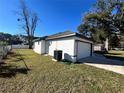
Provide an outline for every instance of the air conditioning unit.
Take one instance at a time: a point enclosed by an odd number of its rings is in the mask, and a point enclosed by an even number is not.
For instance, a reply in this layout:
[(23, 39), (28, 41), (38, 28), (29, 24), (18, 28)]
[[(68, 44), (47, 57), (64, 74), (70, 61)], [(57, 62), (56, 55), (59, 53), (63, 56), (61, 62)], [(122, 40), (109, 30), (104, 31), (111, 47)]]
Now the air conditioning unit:
[(58, 61), (61, 61), (62, 59), (62, 51), (60, 50), (54, 50), (54, 59)]

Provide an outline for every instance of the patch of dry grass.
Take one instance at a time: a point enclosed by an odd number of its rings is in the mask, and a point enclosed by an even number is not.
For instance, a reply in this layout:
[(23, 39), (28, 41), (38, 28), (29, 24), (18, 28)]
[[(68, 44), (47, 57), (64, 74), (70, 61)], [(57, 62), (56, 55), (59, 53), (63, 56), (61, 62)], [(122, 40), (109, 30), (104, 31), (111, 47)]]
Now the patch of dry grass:
[(103, 54), (108, 58), (119, 60), (124, 61), (124, 51), (118, 51), (113, 50), (109, 51), (107, 54)]
[[(23, 49), (19, 50), (13, 50), (13, 54), (12, 52), (5, 61), (6, 61), (6, 64), (3, 65), (0, 74), (0, 93), (123, 93), (124, 91), (124, 76), (111, 72), (95, 68), (95, 67), (88, 66), (83, 64), (66, 64), (58, 62), (54, 62), (50, 59), (52, 58), (47, 56), (42, 56), (35, 53), (31, 50), (28, 50)], [(25, 62), (29, 69), (27, 70), (25, 65), (24, 62)]]

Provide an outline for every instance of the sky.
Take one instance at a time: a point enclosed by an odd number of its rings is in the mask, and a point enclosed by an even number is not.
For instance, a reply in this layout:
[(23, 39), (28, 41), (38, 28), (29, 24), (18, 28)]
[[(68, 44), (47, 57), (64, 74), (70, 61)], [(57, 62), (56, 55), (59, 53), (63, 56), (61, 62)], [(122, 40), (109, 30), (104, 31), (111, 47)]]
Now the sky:
[[(36, 13), (38, 13), (37, 14), (39, 18), (37, 27), (35, 32), (35, 36), (42, 36), (54, 34), (59, 32), (68, 31), (68, 30), (71, 31), (75, 32), (77, 31), (77, 27), (81, 24), (83, 15), (90, 9), (91, 9), (94, 4), (95, 4), (96, 0), (25, 0), (26, 2), (26, 4), (30, 10)], [(20, 6), (19, 1), (20, 0), (0, 0), (0, 32), (3, 32), (13, 34), (25, 34), (25, 31), (20, 27), (20, 23), (17, 20), (19, 16), (15, 13), (20, 11), (19, 6)]]

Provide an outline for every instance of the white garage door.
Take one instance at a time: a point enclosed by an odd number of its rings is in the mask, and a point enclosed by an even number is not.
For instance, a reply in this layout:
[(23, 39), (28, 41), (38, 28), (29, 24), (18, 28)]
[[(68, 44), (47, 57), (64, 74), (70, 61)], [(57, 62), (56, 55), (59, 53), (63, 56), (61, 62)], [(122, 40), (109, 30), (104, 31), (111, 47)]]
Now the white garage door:
[(79, 61), (79, 59), (87, 57), (91, 55), (91, 44), (83, 42), (79, 42), (78, 40), (77, 44), (78, 42), (78, 47), (77, 51), (78, 49), (77, 54), (77, 58)]

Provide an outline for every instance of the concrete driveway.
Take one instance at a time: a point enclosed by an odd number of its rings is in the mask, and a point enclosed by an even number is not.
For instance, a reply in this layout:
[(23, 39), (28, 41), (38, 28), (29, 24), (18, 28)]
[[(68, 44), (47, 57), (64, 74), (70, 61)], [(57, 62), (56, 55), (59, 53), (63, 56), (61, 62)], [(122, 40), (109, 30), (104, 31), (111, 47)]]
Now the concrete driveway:
[(112, 71), (116, 73), (123, 74), (124, 76), (124, 61), (114, 60), (105, 58), (104, 56), (100, 56), (96, 55), (98, 56), (94, 55), (96, 56), (88, 57), (80, 60), (78, 61), (87, 65), (93, 66), (99, 68), (101, 68), (107, 70)]

